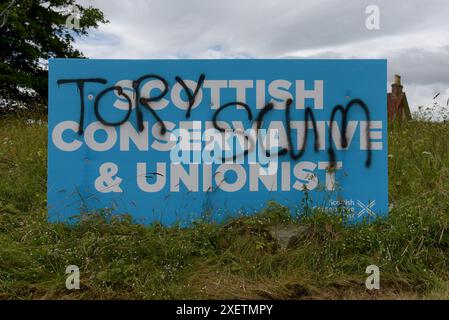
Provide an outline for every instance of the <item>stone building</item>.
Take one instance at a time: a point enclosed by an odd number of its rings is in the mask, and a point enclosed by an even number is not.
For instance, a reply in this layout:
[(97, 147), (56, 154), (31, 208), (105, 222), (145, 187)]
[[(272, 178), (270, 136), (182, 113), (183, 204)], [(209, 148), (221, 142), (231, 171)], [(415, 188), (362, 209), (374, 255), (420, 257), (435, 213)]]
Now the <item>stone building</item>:
[(395, 75), (394, 83), (392, 85), (391, 93), (387, 93), (387, 101), (388, 119), (389, 121), (398, 120), (407, 120), (411, 119), (411, 115), (406, 95), (401, 84), (401, 79), (400, 75)]

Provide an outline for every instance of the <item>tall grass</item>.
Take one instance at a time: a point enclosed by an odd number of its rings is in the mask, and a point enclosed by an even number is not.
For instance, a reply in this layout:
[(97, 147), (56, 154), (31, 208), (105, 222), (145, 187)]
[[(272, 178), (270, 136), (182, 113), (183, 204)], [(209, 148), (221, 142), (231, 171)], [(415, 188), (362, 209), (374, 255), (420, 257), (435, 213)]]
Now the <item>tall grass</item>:
[[(295, 219), (291, 218), (287, 209), (274, 203), (255, 216), (237, 218), (222, 225), (199, 221), (189, 228), (166, 228), (156, 225), (146, 227), (132, 223), (129, 216), (112, 216), (106, 211), (86, 213), (78, 223), (71, 225), (48, 223), (46, 217), (46, 150), (47, 130), (45, 122), (29, 121), (17, 118), (0, 119), (0, 298), (9, 299), (74, 298), (78, 299), (109, 298), (129, 299), (136, 298), (152, 299), (189, 298), (272, 298), (276, 299), (347, 298), (448, 298), (449, 270), (449, 164), (447, 135), (449, 124), (445, 122), (433, 123), (422, 120), (391, 124), (389, 128), (389, 189), (391, 212), (386, 220), (346, 227), (340, 217), (320, 212)], [(304, 230), (286, 250), (281, 250), (270, 232), (272, 226), (288, 226), (300, 224)], [(373, 292), (365, 290), (365, 268), (372, 264), (379, 265), (381, 274), (381, 290)], [(78, 265), (81, 272), (81, 289), (69, 291), (65, 287), (65, 270), (68, 265)]]

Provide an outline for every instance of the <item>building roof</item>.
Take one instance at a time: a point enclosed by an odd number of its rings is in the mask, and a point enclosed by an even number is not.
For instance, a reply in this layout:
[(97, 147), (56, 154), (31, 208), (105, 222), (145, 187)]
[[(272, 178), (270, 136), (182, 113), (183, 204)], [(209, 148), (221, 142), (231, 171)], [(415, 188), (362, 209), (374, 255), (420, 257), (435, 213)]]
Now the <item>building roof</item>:
[(402, 87), (399, 74), (395, 76), (395, 81), (392, 85), (392, 92), (387, 94), (387, 104), (388, 120), (392, 120), (396, 119), (403, 120), (411, 119), (411, 115), (407, 99), (405, 92), (402, 91)]

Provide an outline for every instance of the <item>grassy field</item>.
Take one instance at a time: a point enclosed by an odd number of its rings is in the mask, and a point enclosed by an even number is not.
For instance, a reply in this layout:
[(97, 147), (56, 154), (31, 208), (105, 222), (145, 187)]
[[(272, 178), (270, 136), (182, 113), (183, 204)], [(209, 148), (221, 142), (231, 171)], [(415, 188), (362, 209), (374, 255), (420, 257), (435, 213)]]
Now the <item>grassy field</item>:
[[(449, 123), (433, 123), (418, 121), (391, 125), (389, 129), (389, 191), (391, 210), (389, 218), (367, 225), (344, 227), (341, 217), (322, 214), (302, 217), (300, 221), (290, 218), (285, 208), (273, 203), (256, 216), (236, 219), (221, 226), (200, 221), (189, 229), (165, 228), (155, 225), (149, 227), (133, 224), (128, 216), (111, 216), (106, 212), (84, 213), (82, 221), (72, 226), (48, 223), (46, 219), (46, 157), (47, 129), (45, 123), (15, 118), (2, 118), (0, 122), (0, 299), (169, 299), (173, 298), (312, 299), (368, 299), (449, 298), (449, 161), (448, 142)], [(300, 224), (305, 230), (287, 250), (280, 250), (268, 231), (271, 227), (282, 227)], [(368, 291), (365, 287), (365, 268), (372, 263), (380, 267), (381, 290)], [(81, 289), (68, 291), (65, 287), (65, 271), (67, 265), (78, 265), (81, 272)]]

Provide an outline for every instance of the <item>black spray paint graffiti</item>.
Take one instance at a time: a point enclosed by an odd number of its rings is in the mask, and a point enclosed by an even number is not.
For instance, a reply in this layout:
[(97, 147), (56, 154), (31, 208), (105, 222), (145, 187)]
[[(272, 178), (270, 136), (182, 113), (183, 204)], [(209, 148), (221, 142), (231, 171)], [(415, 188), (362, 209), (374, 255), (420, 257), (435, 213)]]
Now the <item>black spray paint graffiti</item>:
[(196, 97), (205, 79), (205, 75), (201, 74), (198, 80), (197, 85), (193, 93), (193, 95), (190, 91), (190, 90), (183, 80), (178, 76), (175, 77), (175, 79), (183, 88), (188, 96), (189, 104), (186, 114), (186, 118), (190, 118), (191, 112), (191, 110), (195, 102)]
[[(224, 128), (219, 126), (217, 120), (219, 114), (226, 108), (233, 106), (242, 106), (246, 111), (248, 115), (248, 120), (252, 122), (253, 116), (252, 112), (250, 108), (247, 104), (240, 102), (231, 102), (223, 105), (218, 108), (215, 112), (212, 119), (214, 127), (214, 128), (221, 132), (225, 132), (227, 130)], [(251, 140), (249, 136), (241, 132), (246, 140), (247, 145), (249, 141), (249, 147), (245, 149), (243, 153), (238, 155), (234, 154), (232, 158), (234, 161), (238, 158), (236, 157), (245, 156), (251, 151), (255, 144), (255, 142)], [(227, 159), (228, 158), (222, 157), (222, 161), (226, 161)], [(231, 130), (237, 133), (234, 128)]]
[(85, 82), (106, 84), (107, 80), (99, 78), (92, 78), (88, 79), (68, 79), (58, 80), (57, 83), (58, 85), (72, 83), (77, 83), (80, 99), (80, 110), (81, 108), (80, 114), (79, 127), (78, 132), (81, 136), (83, 134), (84, 126), (84, 114), (85, 110), (84, 97), (84, 86)]
[[(97, 96), (94, 102), (94, 111), (97, 118), (104, 126), (119, 126), (128, 121), (131, 115), (133, 103), (130, 97), (124, 92), (122, 87), (118, 86), (111, 86), (101, 91)], [(169, 89), (169, 85), (166, 79), (156, 74), (145, 75), (131, 82), (135, 93), (135, 104), (138, 129), (140, 133), (144, 130), (143, 119), (143, 114), (139, 105), (145, 106), (151, 113), (161, 127), (161, 134), (165, 135), (167, 130), (163, 120), (158, 115), (155, 110), (151, 107), (151, 103), (161, 100), (167, 93)], [(308, 138), (309, 122), (312, 122), (312, 127), (314, 135), (314, 151), (318, 152), (320, 146), (319, 141), (319, 134), (313, 111), (310, 107), (305, 108), (302, 148), (296, 153), (293, 147), (290, 108), (293, 100), (287, 99), (285, 109), (285, 114), (288, 148), (283, 148), (278, 151), (277, 156), (283, 156), (289, 153), (291, 160), (299, 160), (305, 152)], [(348, 114), (351, 108), (357, 105), (363, 109), (367, 123), (366, 129), (367, 157), (365, 164), (366, 167), (370, 167), (372, 162), (372, 153), (370, 139), (370, 113), (366, 104), (360, 99), (352, 99), (345, 107), (338, 105), (333, 108), (330, 119), (329, 141), (331, 141), (335, 116), (340, 110), (341, 114), (341, 145), (344, 149), (348, 146), (347, 137)], [(107, 93), (114, 90), (128, 101), (127, 113), (122, 120), (115, 122), (106, 121), (101, 115), (99, 108), (99, 104), (102, 97)], [(78, 134), (82, 136), (84, 127), (84, 114), (85, 110), (84, 97), (84, 86), (85, 82), (106, 84), (107, 80), (99, 78), (88, 78), (86, 79), (62, 79), (57, 81), (57, 85), (73, 83), (77, 83), (80, 97), (80, 117)], [(198, 93), (202, 86), (206, 77), (202, 73), (198, 79), (196, 87), (192, 92), (181, 77), (176, 76), (175, 79), (182, 87), (188, 98), (188, 106), (185, 117), (189, 118)], [(143, 80), (154, 79), (161, 81), (164, 86), (159, 95), (148, 98), (140, 97), (140, 86)], [(219, 107), (215, 112), (212, 119), (215, 129), (224, 133), (226, 129), (218, 125), (218, 115), (225, 109), (232, 106), (242, 106), (247, 112), (249, 121), (253, 121), (253, 115), (249, 106), (242, 102), (235, 101), (227, 103)], [(262, 127), (263, 120), (266, 114), (274, 109), (273, 103), (268, 103), (261, 110), (255, 119), (256, 123), (257, 135)], [(335, 167), (336, 161), (335, 151), (332, 142), (330, 142), (328, 152), (331, 168)], [(241, 154), (233, 156), (234, 161), (238, 156), (247, 155), (255, 144), (255, 142), (251, 141), (249, 136), (243, 133), (247, 142), (251, 142), (249, 147)], [(267, 156), (274, 156), (268, 151), (266, 151)]]
[[(288, 148), (283, 148), (276, 154), (281, 156), (286, 155), (290, 150), (290, 156), (293, 160), (297, 160), (302, 157), (305, 151), (305, 144), (307, 143), (308, 129), (309, 118), (311, 118), (314, 131), (315, 142), (314, 147), (315, 152), (317, 152), (319, 148), (319, 135), (314, 115), (312, 110), (309, 106), (305, 110), (305, 127), (303, 137), (303, 144), (298, 154), (295, 154), (293, 144), (291, 133), (291, 126), (290, 107), (292, 103), (292, 99), (288, 99), (286, 102), (285, 113), (287, 129), (287, 136)], [(268, 103), (260, 112), (257, 118), (257, 133), (260, 129), (265, 115), (274, 108), (273, 103)], [(269, 151), (265, 151), (268, 157), (273, 156)]]
[[(97, 118), (101, 123), (107, 126), (119, 126), (125, 123), (129, 118), (131, 114), (132, 108), (132, 102), (130, 97), (124, 93), (122, 87), (118, 86), (114, 86), (105, 89), (99, 93), (95, 100), (94, 105), (94, 111)], [(128, 102), (128, 109), (126, 114), (124, 118), (121, 120), (117, 122), (109, 122), (104, 119), (101, 115), (99, 111), (99, 101), (107, 92), (115, 90), (116, 90), (119, 95), (124, 97)]]
[[(366, 131), (367, 143), (367, 158), (365, 162), (365, 167), (370, 167), (371, 165), (372, 152), (371, 147), (369, 126), (370, 122), (370, 113), (368, 108), (364, 102), (360, 99), (353, 99), (345, 107), (338, 105), (332, 110), (330, 122), (329, 138), (332, 138), (332, 133), (334, 118), (337, 112), (341, 111), (342, 116), (341, 127), (341, 144), (343, 148), (346, 148), (348, 144), (347, 139), (347, 126), (348, 122), (347, 119), (347, 115), (349, 111), (352, 107), (357, 105), (361, 107), (364, 111), (367, 123)], [(332, 143), (331, 143), (329, 147), (328, 152), (330, 159), (331, 164), (336, 162), (336, 158)]]
[[(150, 103), (154, 101), (158, 101), (164, 97), (168, 91), (169, 88), (168, 83), (165, 79), (157, 75), (145, 75), (134, 81), (133, 82), (133, 88), (135, 92), (135, 105), (137, 117), (138, 129), (140, 133), (144, 130), (143, 119), (143, 115), (140, 109), (140, 103), (147, 107), (155, 118), (156, 118), (157, 122), (161, 124), (161, 133), (164, 134), (166, 133), (166, 128), (163, 122), (157, 115), (155, 111), (150, 107)], [(163, 83), (164, 87), (162, 91), (158, 96), (147, 98), (140, 98), (140, 85), (143, 81), (149, 79), (155, 79), (159, 80)]]

